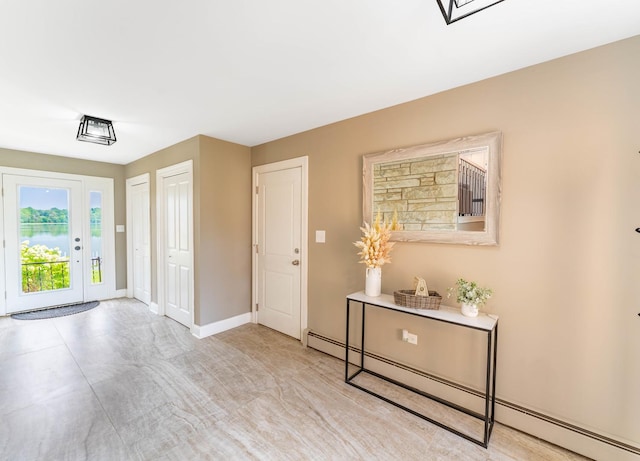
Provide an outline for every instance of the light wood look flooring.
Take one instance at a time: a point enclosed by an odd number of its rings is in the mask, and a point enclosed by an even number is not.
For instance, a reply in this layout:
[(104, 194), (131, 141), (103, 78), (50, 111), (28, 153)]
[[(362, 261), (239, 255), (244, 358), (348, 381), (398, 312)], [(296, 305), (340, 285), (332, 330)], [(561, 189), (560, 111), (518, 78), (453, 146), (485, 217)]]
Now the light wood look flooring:
[(343, 361), (308, 348), (295, 340), (261, 326), (250, 324), (199, 341), (177, 322), (151, 314), (144, 304), (131, 300), (124, 299), (102, 302), (98, 308), (76, 315), (49, 320), (21, 321), (0, 317), (0, 460), (286, 460), (583, 460), (580, 456), (498, 424), (486, 450), (344, 383)]

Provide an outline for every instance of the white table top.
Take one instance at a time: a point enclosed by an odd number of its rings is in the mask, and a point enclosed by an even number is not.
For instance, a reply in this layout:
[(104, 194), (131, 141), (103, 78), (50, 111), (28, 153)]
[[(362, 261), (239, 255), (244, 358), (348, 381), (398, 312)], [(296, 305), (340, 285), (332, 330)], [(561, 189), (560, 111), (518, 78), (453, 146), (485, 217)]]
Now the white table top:
[(498, 316), (481, 313), (476, 317), (468, 317), (461, 314), (460, 309), (440, 304), (439, 309), (419, 309), (401, 306), (395, 304), (393, 295), (387, 294), (382, 294), (376, 297), (371, 297), (364, 294), (365, 293), (361, 291), (347, 295), (347, 299), (398, 311), (405, 312), (425, 317), (457, 324), (473, 328), (489, 331), (493, 330), (498, 322)]

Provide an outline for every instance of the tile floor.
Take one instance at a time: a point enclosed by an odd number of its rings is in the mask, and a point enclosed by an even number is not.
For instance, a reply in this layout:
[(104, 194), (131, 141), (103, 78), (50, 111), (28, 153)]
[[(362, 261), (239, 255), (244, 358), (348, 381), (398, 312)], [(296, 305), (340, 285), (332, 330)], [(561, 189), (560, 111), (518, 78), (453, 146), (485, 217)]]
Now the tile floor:
[(145, 305), (133, 300), (122, 299), (102, 302), (98, 309), (52, 320), (21, 321), (0, 317), (0, 461), (44, 460), (368, 460), (581, 460), (585, 458), (498, 424), (486, 450), (343, 383), (343, 361), (302, 346), (299, 342), (266, 328), (250, 324), (199, 341), (187, 329), (172, 320), (150, 314)]

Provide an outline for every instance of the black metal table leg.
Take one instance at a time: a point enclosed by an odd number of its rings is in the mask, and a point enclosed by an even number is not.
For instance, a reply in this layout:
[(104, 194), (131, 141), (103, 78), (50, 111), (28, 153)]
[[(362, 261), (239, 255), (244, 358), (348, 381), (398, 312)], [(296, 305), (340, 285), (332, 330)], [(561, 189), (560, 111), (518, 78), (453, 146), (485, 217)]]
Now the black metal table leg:
[(485, 407), (484, 430), (483, 446), (486, 448), (488, 446), (489, 432), (489, 425), (490, 417), (489, 419), (490, 405), (491, 369), (492, 361), (491, 362), (492, 342), (492, 332), (488, 330), (487, 335), (487, 345), (486, 368), (485, 398)]
[(494, 330), (494, 338), (493, 361), (493, 372), (492, 395), (491, 393), (492, 401), (492, 408), (491, 415), (492, 425), (495, 420), (495, 400), (496, 392), (495, 394), (496, 385), (497, 363), (497, 358), (498, 336), (498, 328), (499, 324), (497, 321)]
[(345, 346), (345, 382), (348, 382), (349, 370), (349, 332), (350, 310), (350, 301), (347, 297), (346, 308), (346, 323)]
[(364, 371), (364, 366), (365, 344), (365, 317), (366, 303), (362, 303), (362, 322), (361, 329), (362, 327), (361, 336), (361, 352), (360, 369)]

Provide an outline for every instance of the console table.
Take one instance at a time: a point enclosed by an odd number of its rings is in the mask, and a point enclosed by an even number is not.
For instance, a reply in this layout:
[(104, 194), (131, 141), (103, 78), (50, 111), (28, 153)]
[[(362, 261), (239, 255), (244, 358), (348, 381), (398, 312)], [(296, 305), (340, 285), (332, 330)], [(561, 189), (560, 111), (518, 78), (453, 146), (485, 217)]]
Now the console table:
[[(345, 382), (434, 424), (450, 431), (470, 441), (487, 448), (494, 424), (498, 329), (498, 317), (481, 314), (477, 317), (473, 318), (463, 316), (458, 309), (441, 306), (439, 310), (417, 309), (395, 305), (393, 296), (386, 294), (376, 297), (370, 297), (361, 292), (351, 293), (346, 298), (346, 329), (345, 352)], [(368, 306), (378, 309), (386, 309), (422, 318), (426, 321), (442, 322), (464, 328), (476, 330), (486, 333), (487, 340), (486, 359), (486, 378), (484, 394), (484, 415), (446, 400), (412, 387), (374, 371), (366, 369), (364, 365), (365, 349), (365, 334), (366, 330), (365, 315)], [(418, 394), (483, 421), (484, 425), (484, 435), (482, 439), (477, 439), (452, 427), (394, 401), (358, 384), (352, 381), (361, 373), (366, 373)], [(349, 336), (350, 312), (352, 303), (358, 303), (362, 305), (361, 335), (361, 343), (359, 365), (355, 373), (349, 375)]]

